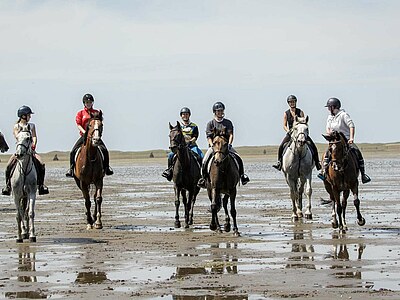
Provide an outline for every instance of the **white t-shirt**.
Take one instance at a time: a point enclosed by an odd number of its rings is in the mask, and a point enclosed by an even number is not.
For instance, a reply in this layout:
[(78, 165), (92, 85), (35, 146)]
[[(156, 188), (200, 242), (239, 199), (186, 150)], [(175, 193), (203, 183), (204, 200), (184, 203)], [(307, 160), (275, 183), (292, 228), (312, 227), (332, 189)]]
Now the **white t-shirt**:
[(327, 119), (327, 124), (326, 126), (327, 132), (331, 131), (335, 131), (343, 133), (348, 140), (350, 137), (350, 128), (354, 128), (355, 126), (353, 121), (350, 116), (346, 111), (342, 109), (335, 115), (329, 115)]

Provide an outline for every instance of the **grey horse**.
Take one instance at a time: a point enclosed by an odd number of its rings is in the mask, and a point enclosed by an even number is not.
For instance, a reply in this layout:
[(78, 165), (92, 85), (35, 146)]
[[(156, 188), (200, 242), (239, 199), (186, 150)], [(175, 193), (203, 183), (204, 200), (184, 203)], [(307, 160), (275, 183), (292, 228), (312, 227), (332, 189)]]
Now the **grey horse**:
[(17, 159), (17, 163), (11, 179), (12, 190), (17, 212), (16, 216), (18, 229), (17, 234), (17, 243), (21, 243), (25, 239), (29, 238), (30, 242), (36, 242), (36, 237), (35, 233), (34, 220), (35, 212), (34, 214), (37, 186), (37, 173), (33, 161), (32, 146), (32, 137), (29, 124), (22, 127), (22, 130), (16, 135), (17, 142), (15, 155)]
[(315, 165), (313, 160), (311, 151), (306, 141), (309, 133), (308, 126), (308, 116), (303, 118), (299, 117), (295, 117), (294, 123), (291, 133), (291, 141), (283, 156), (282, 170), (284, 174), (287, 183), (290, 189), (290, 194), (292, 202), (292, 220), (295, 221), (303, 217), (302, 209), (303, 207), (302, 199), (303, 193), (308, 197), (308, 203), (305, 215), (307, 219), (312, 219), (311, 206), (311, 201), (312, 189), (311, 185), (312, 171)]

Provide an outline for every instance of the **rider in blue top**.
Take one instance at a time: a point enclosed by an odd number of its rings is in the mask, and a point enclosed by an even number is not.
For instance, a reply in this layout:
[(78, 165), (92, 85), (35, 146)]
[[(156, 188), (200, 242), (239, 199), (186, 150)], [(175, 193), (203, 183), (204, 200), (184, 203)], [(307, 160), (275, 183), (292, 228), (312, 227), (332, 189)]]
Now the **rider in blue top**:
[[(196, 142), (198, 138), (199, 134), (198, 126), (194, 123), (190, 121), (191, 112), (189, 108), (183, 107), (180, 112), (181, 119), (180, 126), (187, 145), (195, 154), (198, 159), (200, 164), (204, 156), (204, 155), (197, 145)], [(170, 152), (168, 155), (168, 168), (161, 175), (166, 178), (170, 181), (172, 180), (173, 170), (173, 161), (174, 153)]]

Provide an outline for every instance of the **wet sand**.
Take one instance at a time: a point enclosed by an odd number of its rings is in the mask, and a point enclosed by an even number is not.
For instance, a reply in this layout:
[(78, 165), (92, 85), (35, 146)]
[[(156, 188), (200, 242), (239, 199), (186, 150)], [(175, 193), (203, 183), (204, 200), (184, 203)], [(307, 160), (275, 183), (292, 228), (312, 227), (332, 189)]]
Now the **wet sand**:
[[(331, 228), (331, 208), (321, 204), (320, 198), (328, 199), (321, 182), (313, 176), (313, 220), (291, 221), (291, 205), (288, 188), (281, 173), (271, 168), (272, 157), (245, 158), (246, 170), (252, 181), (247, 185), (238, 187), (237, 208), (240, 237), (234, 237), (232, 233), (216, 233), (209, 230), (210, 215), (207, 211), (209, 201), (204, 190), (199, 193), (195, 208), (194, 225), (189, 229), (174, 229), (174, 198), (173, 185), (160, 176), (166, 164), (165, 159), (112, 161), (115, 175), (105, 178), (103, 210), (103, 230), (86, 230), (84, 201), (73, 180), (64, 177), (67, 161), (48, 162), (47, 181), (51, 194), (37, 197), (36, 206), (36, 221), (37, 243), (15, 244), (16, 226), (13, 198), (0, 195), (0, 298), (59, 298), (82, 299), (108, 298), (165, 299), (279, 299), (286, 298), (307, 299), (400, 299), (400, 230), (399, 219), (400, 203), (400, 159), (376, 156), (367, 160), (367, 171), (374, 181), (360, 188), (361, 211), (366, 220), (366, 226), (357, 226), (354, 205), (349, 201), (347, 217), (348, 231), (344, 235)], [(0, 163), (2, 179), (5, 162)], [(225, 219), (220, 212), (221, 223)]]

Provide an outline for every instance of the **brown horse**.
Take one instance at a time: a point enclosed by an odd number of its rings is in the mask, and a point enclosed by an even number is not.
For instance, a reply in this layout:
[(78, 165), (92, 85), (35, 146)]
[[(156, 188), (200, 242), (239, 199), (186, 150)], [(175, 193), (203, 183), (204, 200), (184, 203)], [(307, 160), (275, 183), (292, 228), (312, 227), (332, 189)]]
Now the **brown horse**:
[(211, 202), (211, 207), (212, 219), (210, 225), (210, 229), (216, 231), (221, 231), (218, 216), (218, 212), (221, 207), (221, 195), (223, 195), (222, 203), (225, 213), (225, 219), (224, 230), (228, 233), (231, 229), (230, 219), (227, 206), (228, 204), (228, 200), (230, 197), (230, 210), (233, 221), (233, 230), (235, 237), (240, 235), (237, 227), (235, 201), (237, 190), (236, 188), (240, 178), (238, 168), (232, 156), (229, 152), (228, 139), (224, 136), (224, 132), (218, 132), (214, 130), (214, 135), (212, 147), (214, 155), (215, 156), (211, 159), (209, 175), (206, 183), (207, 187), (208, 196)]
[[(338, 228), (342, 231), (347, 230), (345, 215), (347, 205), (347, 201), (351, 189), (354, 199), (354, 204), (356, 208), (358, 224), (362, 226), (366, 223), (360, 212), (360, 201), (358, 197), (358, 179), (359, 171), (357, 163), (357, 159), (354, 153), (349, 146), (346, 137), (342, 134), (338, 132), (334, 132), (329, 135), (324, 135), (325, 139), (329, 142), (328, 151), (331, 156), (331, 158), (326, 176), (326, 180), (324, 182), (325, 188), (328, 193), (333, 204), (332, 217), (332, 228)], [(342, 202), (340, 200), (341, 193), (343, 193)]]
[(197, 160), (192, 152), (186, 144), (184, 136), (178, 121), (176, 127), (169, 124), (170, 130), (169, 139), (170, 137), (170, 148), (176, 157), (173, 170), (173, 177), (175, 196), (175, 206), (176, 210), (175, 219), (175, 228), (181, 228), (179, 217), (180, 195), (182, 195), (182, 201), (184, 205), (185, 215), (185, 228), (189, 228), (189, 225), (193, 225), (193, 213), (195, 201), (200, 189), (197, 185), (197, 183), (200, 177), (200, 166), (197, 162)]
[(1, 132), (0, 135), (0, 151), (3, 153), (8, 151), (9, 149), (9, 148), (6, 142), (3, 134)]
[[(96, 229), (102, 229), (101, 215), (102, 193), (104, 172), (102, 156), (98, 147), (101, 143), (101, 138), (103, 129), (102, 116), (102, 111), (92, 114), (87, 126), (83, 144), (77, 156), (74, 173), (74, 178), (78, 187), (81, 189), (85, 201), (87, 221), (87, 229), (93, 228), (93, 223)], [(89, 189), (91, 184), (94, 184), (95, 188), (94, 199), (95, 207), (92, 219), (90, 210), (91, 204)]]

